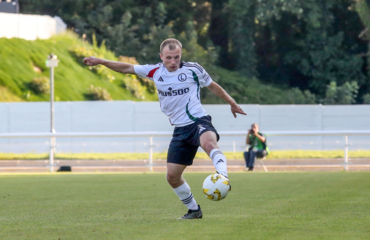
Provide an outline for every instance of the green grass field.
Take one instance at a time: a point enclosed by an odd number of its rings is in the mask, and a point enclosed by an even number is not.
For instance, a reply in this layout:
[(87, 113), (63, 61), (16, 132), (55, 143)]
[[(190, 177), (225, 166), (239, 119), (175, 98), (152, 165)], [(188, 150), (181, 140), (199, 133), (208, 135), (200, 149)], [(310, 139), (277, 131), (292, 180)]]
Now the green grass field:
[(365, 239), (370, 239), (370, 173), (351, 172), (329, 173), (314, 173), (230, 173), (232, 191), (226, 199), (219, 202), (209, 201), (202, 193), (201, 184), (208, 173), (187, 173), (185, 176), (198, 203), (202, 206), (204, 217), (200, 220), (176, 220), (187, 211), (167, 183), (164, 174), (78, 174), (0, 175), (0, 239), (149, 239)]

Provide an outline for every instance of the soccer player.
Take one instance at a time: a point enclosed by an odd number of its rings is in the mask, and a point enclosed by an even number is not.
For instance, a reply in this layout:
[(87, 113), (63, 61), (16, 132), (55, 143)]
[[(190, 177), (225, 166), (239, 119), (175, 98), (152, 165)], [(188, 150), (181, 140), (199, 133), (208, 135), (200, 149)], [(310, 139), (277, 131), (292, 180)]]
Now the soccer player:
[(185, 62), (181, 61), (182, 51), (182, 44), (176, 39), (170, 38), (163, 41), (160, 46), (160, 57), (163, 62), (152, 65), (136, 65), (120, 62), (110, 61), (94, 57), (88, 57), (83, 59), (84, 63), (90, 66), (101, 64), (117, 72), (128, 74), (136, 74), (140, 76), (154, 81), (157, 89), (162, 112), (167, 115), (172, 125), (175, 126), (173, 137), (169, 146), (167, 157), (167, 181), (181, 201), (185, 204), (188, 209), (187, 213), (178, 219), (193, 219), (202, 218), (202, 212), (200, 207), (197, 203), (192, 194), (189, 186), (182, 175), (186, 167), (192, 165), (196, 153), (199, 146), (210, 156), (218, 173), (228, 178), (227, 163), (225, 156), (220, 150), (217, 144), (219, 136), (211, 121), (211, 117), (207, 114), (201, 104), (200, 97), (200, 88), (206, 87), (213, 93), (231, 105), (231, 111), (235, 118), (237, 113), (247, 115), (230, 95), (229, 96), (224, 89), (214, 82), (202, 66), (194, 62)]

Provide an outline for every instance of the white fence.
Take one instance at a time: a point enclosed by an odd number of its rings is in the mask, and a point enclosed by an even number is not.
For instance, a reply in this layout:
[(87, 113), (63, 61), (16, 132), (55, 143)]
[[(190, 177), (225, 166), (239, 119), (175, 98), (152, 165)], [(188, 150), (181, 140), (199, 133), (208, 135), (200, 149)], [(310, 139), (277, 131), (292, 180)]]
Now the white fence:
[[(262, 133), (283, 131), (306, 132), (355, 130), (356, 131), (370, 131), (370, 105), (325, 106), (321, 105), (240, 105), (248, 115), (235, 118), (231, 114), (229, 105), (204, 105), (205, 110), (211, 115), (213, 124), (219, 132), (246, 132), (252, 123), (258, 123)], [(105, 101), (87, 101), (85, 102), (55, 102), (55, 129), (58, 134), (82, 132), (94, 134), (124, 132), (172, 132), (173, 128), (164, 114), (160, 110), (159, 102)], [(25, 133), (50, 132), (50, 102), (27, 102), (25, 103), (0, 103), (0, 133)], [(147, 137), (107, 137), (103, 138), (83, 137), (76, 138), (68, 137), (58, 138), (57, 145), (57, 152), (69, 152), (73, 153), (84, 152), (147, 152), (149, 143)], [(342, 149), (344, 144), (344, 137), (336, 135), (275, 136), (267, 137), (268, 144), (271, 150), (329, 150)], [(0, 138), (0, 152), (26, 153), (31, 152), (45, 153), (49, 151), (49, 138), (10, 139)], [(229, 137), (222, 135), (219, 144), (224, 151), (241, 151), (245, 149), (245, 135)], [(370, 150), (370, 137), (362, 135), (350, 136), (349, 142), (351, 150)], [(170, 136), (155, 137), (154, 151), (159, 153), (167, 150)]]
[(60, 17), (56, 16), (54, 18), (49, 16), (35, 15), (16, 14), (10, 13), (0, 13), (0, 37), (11, 38), (20, 38), (28, 40), (44, 39), (48, 39), (53, 35), (66, 31), (67, 26)]
[[(54, 155), (56, 148), (55, 142), (55, 138), (85, 138), (89, 137), (100, 138), (106, 137), (110, 138), (115, 137), (121, 138), (144, 137), (149, 138), (149, 170), (153, 172), (153, 150), (154, 144), (153, 137), (171, 137), (173, 132), (120, 132), (116, 133), (106, 132), (101, 133), (16, 133), (0, 134), (0, 138), (50, 138), (50, 142), (49, 149), (50, 147), (49, 162), (50, 172), (54, 172)], [(345, 145), (343, 145), (344, 153), (344, 170), (348, 171), (348, 136), (357, 136), (361, 135), (368, 136), (370, 135), (370, 130), (368, 131), (307, 131), (285, 132), (266, 132), (266, 136), (340, 136), (344, 138)], [(247, 132), (219, 132), (220, 135), (225, 136), (229, 136), (233, 137), (238, 136), (246, 136)]]

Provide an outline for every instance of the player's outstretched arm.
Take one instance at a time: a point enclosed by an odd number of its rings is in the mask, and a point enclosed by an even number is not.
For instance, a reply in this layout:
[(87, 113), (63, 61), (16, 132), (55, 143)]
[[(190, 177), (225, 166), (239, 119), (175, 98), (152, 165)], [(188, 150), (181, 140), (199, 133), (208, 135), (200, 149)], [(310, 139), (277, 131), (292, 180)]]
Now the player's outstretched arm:
[(134, 67), (134, 65), (126, 63), (121, 62), (111, 61), (99, 58), (93, 57), (87, 57), (82, 61), (89, 66), (93, 66), (101, 64), (117, 72), (128, 74), (135, 74)]
[(242, 114), (243, 115), (247, 115), (235, 101), (221, 86), (214, 82), (212, 82), (207, 88), (213, 93), (217, 96), (221, 98), (225, 101), (231, 105), (231, 111), (235, 118), (237, 117), (236, 113)]

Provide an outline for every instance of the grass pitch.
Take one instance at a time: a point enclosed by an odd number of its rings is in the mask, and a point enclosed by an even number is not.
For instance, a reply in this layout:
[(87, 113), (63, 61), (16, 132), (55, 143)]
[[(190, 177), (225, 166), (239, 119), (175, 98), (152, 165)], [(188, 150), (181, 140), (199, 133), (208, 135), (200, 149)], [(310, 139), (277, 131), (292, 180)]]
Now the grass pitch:
[(196, 199), (202, 208), (204, 216), (202, 220), (176, 220), (187, 211), (167, 183), (164, 174), (72, 174), (12, 175), (0, 175), (0, 239), (149, 239), (365, 239), (370, 239), (370, 174), (359, 172), (311, 173), (230, 173), (232, 191), (226, 199), (219, 202), (209, 201), (202, 193), (202, 182), (209, 173), (188, 173), (184, 175)]

